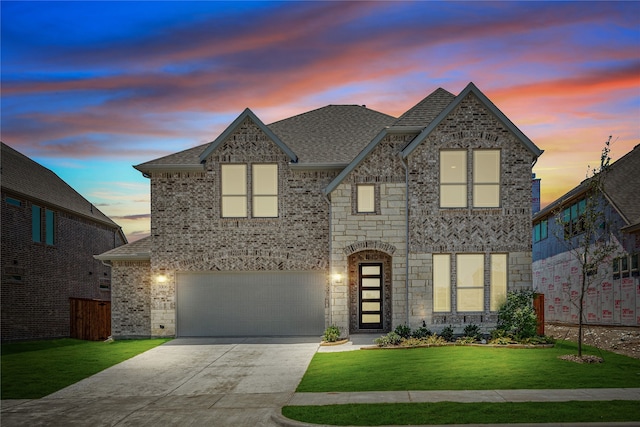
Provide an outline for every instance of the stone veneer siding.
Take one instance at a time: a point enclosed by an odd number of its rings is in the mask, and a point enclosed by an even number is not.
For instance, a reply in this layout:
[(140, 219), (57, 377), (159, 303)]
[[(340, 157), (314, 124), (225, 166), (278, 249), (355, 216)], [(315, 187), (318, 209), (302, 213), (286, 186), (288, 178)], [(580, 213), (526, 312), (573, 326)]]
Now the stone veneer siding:
[[(391, 324), (388, 324), (389, 319), (385, 318), (384, 329), (389, 330), (406, 321), (406, 193), (405, 174), (398, 153), (415, 135), (392, 135), (385, 137), (331, 194), (331, 264), (332, 273), (339, 273), (347, 278), (338, 282), (332, 279), (331, 290), (331, 322), (345, 330), (355, 331), (352, 318), (358, 314), (353, 311), (357, 309), (357, 290), (355, 295), (349, 293), (349, 283), (355, 282), (353, 267), (349, 269), (349, 256), (363, 250), (370, 258), (373, 250), (381, 253), (380, 259), (384, 259), (384, 254), (390, 255), (391, 279)], [(376, 213), (356, 213), (355, 208), (356, 201), (354, 187), (359, 183), (375, 184), (379, 198), (376, 202)]]
[[(175, 336), (175, 272), (180, 271), (288, 271), (325, 271), (328, 276), (329, 256), (329, 205), (321, 191), (337, 175), (338, 171), (314, 171), (292, 170), (289, 165), (290, 160), (278, 146), (269, 139), (248, 117), (208, 158), (204, 172), (154, 172), (151, 177), (151, 230), (153, 245), (151, 254), (150, 333), (154, 336)], [(220, 167), (224, 163), (245, 163), (250, 177), (252, 163), (278, 163), (279, 185), (279, 218), (221, 218)], [(153, 278), (162, 273), (169, 279), (161, 284)], [(249, 177), (248, 204), (251, 204), (251, 181)]]
[[(409, 173), (409, 219), (410, 241), (409, 274), (410, 323), (412, 327), (419, 326), (424, 320), (437, 330), (439, 325), (474, 323), (489, 327), (496, 321), (495, 314), (489, 311), (489, 287), (485, 288), (485, 311), (481, 313), (450, 313), (433, 315), (432, 253), (449, 253), (453, 256), (460, 253), (508, 253), (507, 290), (532, 289), (531, 258), (531, 168), (533, 157), (527, 148), (481, 104), (474, 94), (469, 94), (408, 157)], [(501, 207), (493, 209), (478, 209), (472, 207), (472, 150), (478, 148), (501, 149)], [(458, 209), (440, 209), (439, 204), (439, 153), (441, 149), (462, 149), (468, 149), (468, 208)], [(489, 283), (488, 255), (485, 259), (485, 283)], [(452, 271), (452, 288), (455, 288), (455, 271)], [(455, 291), (451, 301), (455, 308)]]

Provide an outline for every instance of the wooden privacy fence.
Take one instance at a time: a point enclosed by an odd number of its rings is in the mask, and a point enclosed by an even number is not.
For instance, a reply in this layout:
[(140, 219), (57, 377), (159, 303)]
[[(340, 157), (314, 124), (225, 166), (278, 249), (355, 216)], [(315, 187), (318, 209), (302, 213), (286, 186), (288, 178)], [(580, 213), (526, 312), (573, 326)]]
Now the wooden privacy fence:
[(97, 341), (107, 339), (111, 334), (111, 301), (80, 298), (70, 298), (70, 337), (78, 339)]
[(544, 298), (544, 294), (536, 293), (533, 301), (534, 309), (537, 315), (538, 321), (537, 334), (543, 337), (544, 333), (545, 318), (544, 311), (545, 305)]

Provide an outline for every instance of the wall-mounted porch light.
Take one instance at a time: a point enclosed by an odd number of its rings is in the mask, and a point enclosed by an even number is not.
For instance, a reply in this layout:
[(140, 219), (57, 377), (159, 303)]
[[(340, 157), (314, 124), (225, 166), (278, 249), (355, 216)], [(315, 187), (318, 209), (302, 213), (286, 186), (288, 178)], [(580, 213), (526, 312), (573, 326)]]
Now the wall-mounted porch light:
[(333, 280), (337, 283), (341, 283), (343, 278), (341, 273), (334, 273), (332, 276)]
[(167, 280), (167, 276), (163, 274), (161, 274), (156, 277), (158, 283), (165, 283)]

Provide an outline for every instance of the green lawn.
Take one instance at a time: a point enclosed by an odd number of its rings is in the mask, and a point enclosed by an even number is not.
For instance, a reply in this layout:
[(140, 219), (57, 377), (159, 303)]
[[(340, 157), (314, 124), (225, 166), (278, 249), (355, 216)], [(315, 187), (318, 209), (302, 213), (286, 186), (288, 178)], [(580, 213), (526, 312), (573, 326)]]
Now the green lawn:
[(640, 360), (588, 347), (584, 349), (585, 354), (595, 354), (604, 358), (606, 363), (594, 365), (579, 364), (558, 359), (561, 355), (577, 353), (576, 344), (559, 340), (554, 348), (540, 349), (515, 349), (483, 347), (453, 346), (396, 350), (367, 350), (332, 353), (316, 353), (298, 388), (297, 392), (333, 392), (415, 390), (473, 390), (502, 389), (562, 389), (583, 388), (640, 387)]
[[(339, 392), (417, 390), (553, 389), (640, 387), (640, 360), (588, 347), (584, 349), (585, 354), (594, 354), (604, 358), (606, 363), (594, 365), (583, 365), (561, 360), (557, 356), (577, 353), (576, 343), (559, 340), (553, 349), (518, 349), (454, 346), (397, 350), (378, 350), (335, 353), (316, 353), (298, 388), (297, 392)], [(312, 423), (336, 425), (382, 425), (498, 423), (534, 423), (640, 421), (640, 404), (636, 401), (603, 401), (599, 402), (558, 402), (458, 403), (454, 402), (379, 404), (361, 404), (283, 407), (282, 414), (289, 418)]]
[(37, 341), (6, 344), (1, 345), (1, 383), (0, 398), (5, 399), (31, 399), (43, 397), (161, 344), (170, 340), (168, 339), (125, 340), (107, 343), (67, 339)]
[(607, 422), (640, 421), (640, 406), (637, 401), (592, 401), (586, 402), (484, 403), (455, 403), (451, 402), (388, 404), (358, 404), (319, 406), (292, 406), (283, 408), (282, 413), (289, 418), (317, 424), (374, 426), (379, 425), (408, 425), (494, 423), (550, 423), (581, 422)]

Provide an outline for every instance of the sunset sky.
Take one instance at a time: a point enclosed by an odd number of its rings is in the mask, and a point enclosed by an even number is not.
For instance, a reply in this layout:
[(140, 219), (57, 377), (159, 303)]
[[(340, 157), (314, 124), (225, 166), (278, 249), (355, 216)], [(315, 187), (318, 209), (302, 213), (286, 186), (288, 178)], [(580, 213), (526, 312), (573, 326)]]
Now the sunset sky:
[(457, 95), (472, 80), (544, 152), (533, 170), (542, 180), (542, 204), (547, 204), (578, 184), (585, 177), (588, 165), (595, 166), (605, 140), (613, 135), (612, 156), (614, 161), (640, 143), (640, 2), (115, 2), (1, 2), (1, 140), (55, 172), (122, 227), (131, 242), (149, 234), (149, 181), (130, 166), (211, 141), (248, 106), (266, 124), (329, 104), (365, 104), (368, 108), (397, 116), (440, 86)]

